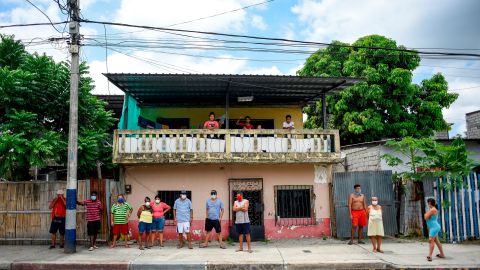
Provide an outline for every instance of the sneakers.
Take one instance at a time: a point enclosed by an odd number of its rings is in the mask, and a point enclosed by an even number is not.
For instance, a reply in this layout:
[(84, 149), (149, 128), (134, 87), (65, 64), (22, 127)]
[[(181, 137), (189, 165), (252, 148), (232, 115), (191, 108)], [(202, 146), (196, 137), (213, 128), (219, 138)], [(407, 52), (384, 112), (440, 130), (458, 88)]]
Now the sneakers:
[(91, 247), (87, 250), (89, 251), (93, 251), (94, 249), (94, 247)]

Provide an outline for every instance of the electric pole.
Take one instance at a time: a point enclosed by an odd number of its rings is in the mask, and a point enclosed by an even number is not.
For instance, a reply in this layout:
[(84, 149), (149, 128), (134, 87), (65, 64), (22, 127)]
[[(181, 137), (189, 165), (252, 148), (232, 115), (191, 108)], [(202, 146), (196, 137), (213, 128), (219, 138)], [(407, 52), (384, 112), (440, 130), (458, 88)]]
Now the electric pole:
[(68, 149), (67, 185), (66, 209), (65, 240), (65, 253), (76, 253), (76, 213), (77, 191), (77, 152), (78, 130), (78, 99), (79, 77), (79, 54), (80, 46), (79, 21), (80, 17), (79, 0), (67, 0), (70, 18), (69, 26), (70, 42), (70, 46), (69, 51), (71, 55), (70, 90), (69, 132)]

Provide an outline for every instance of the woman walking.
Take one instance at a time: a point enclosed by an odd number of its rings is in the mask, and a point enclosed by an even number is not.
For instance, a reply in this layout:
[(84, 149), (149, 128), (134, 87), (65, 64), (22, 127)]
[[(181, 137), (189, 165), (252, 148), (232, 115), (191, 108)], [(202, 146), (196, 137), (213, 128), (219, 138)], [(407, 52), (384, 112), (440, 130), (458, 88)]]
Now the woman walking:
[(425, 214), (424, 217), (426, 221), (429, 233), (429, 254), (427, 257), (427, 261), (432, 261), (432, 254), (436, 243), (438, 249), (440, 253), (435, 256), (438, 258), (445, 258), (442, 245), (441, 244), (438, 235), (440, 231), (441, 227), (437, 220), (438, 215), (438, 211), (437, 207), (436, 202), (433, 198), (429, 198), (427, 201), (429, 209)]
[(382, 238), (384, 235), (384, 230), (382, 214), (382, 207), (378, 203), (378, 197), (371, 197), (371, 205), (367, 207), (368, 223), (368, 231), (367, 233), (371, 240), (373, 248), (373, 252), (383, 253), (382, 248), (381, 250)]

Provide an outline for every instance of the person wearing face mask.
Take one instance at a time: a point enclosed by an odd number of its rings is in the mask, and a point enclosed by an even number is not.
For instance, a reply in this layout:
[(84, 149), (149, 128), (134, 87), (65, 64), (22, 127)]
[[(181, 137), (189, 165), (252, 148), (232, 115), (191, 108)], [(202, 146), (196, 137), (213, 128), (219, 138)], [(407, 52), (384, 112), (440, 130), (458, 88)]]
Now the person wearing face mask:
[(358, 244), (366, 244), (362, 240), (363, 231), (363, 227), (367, 226), (367, 215), (366, 211), (367, 207), (366, 205), (365, 196), (361, 192), (361, 186), (358, 184), (354, 184), (354, 193), (351, 193), (348, 200), (348, 204), (350, 216), (352, 224), (351, 229), (351, 238), (347, 245), (352, 245), (355, 234), (358, 227)]
[(64, 195), (64, 190), (57, 190), (57, 196), (50, 202), (49, 207), (52, 211), (51, 215), (52, 219), (49, 231), (51, 235), (51, 244), (49, 248), (51, 249), (55, 248), (56, 242), (56, 235), (58, 230), (60, 237), (60, 248), (64, 247), (65, 224), (66, 218), (66, 199)]
[(171, 208), (170, 206), (163, 202), (162, 203), (158, 194), (156, 197), (155, 195), (155, 201), (152, 206), (153, 214), (153, 218), (151, 238), (151, 244), (149, 245), (153, 246), (154, 245), (154, 241), (158, 236), (159, 238), (159, 245), (164, 248), (163, 237), (163, 233), (165, 222), (165, 215)]
[(176, 223), (176, 228), (178, 235), (179, 244), (178, 244), (177, 248), (184, 248), (184, 239), (183, 234), (186, 234), (187, 236), (188, 245), (189, 249), (193, 249), (191, 237), (190, 228), (193, 217), (193, 212), (192, 205), (191, 201), (187, 197), (187, 192), (183, 189), (180, 194), (180, 198), (177, 199), (174, 204), (173, 211), (174, 219)]
[(137, 216), (139, 219), (138, 229), (139, 233), (138, 239), (139, 247), (140, 250), (144, 250), (143, 240), (143, 236), (145, 236), (145, 248), (149, 249), (152, 246), (149, 246), (150, 233), (151, 233), (153, 218), (153, 210), (151, 204), (151, 200), (149, 197), (145, 197), (144, 202), (144, 204), (140, 206), (137, 212)]
[(253, 252), (251, 248), (250, 226), (250, 222), (248, 213), (249, 205), (249, 201), (243, 198), (243, 194), (239, 192), (236, 196), (236, 200), (233, 206), (233, 210), (235, 213), (235, 222), (236, 230), (239, 235), (239, 249), (235, 250), (238, 252), (243, 251), (243, 239), (245, 234), (247, 242), (248, 252), (251, 253)]
[(101, 227), (101, 217), (102, 205), (101, 201), (97, 199), (97, 192), (93, 191), (92, 190), (90, 198), (82, 202), (77, 201), (77, 204), (80, 205), (85, 206), (86, 210), (87, 232), (89, 237), (90, 243), (89, 251), (92, 251), (99, 248), (96, 245), (96, 241), (98, 233)]
[(224, 212), (224, 205), (222, 201), (217, 196), (217, 190), (211, 190), (210, 194), (210, 198), (206, 202), (206, 212), (205, 227), (205, 231), (207, 232), (204, 243), (201, 247), (204, 248), (208, 247), (208, 243), (212, 230), (214, 228), (217, 234), (219, 242), (220, 248), (224, 249), (226, 248), (222, 241), (221, 228), (221, 222)]
[(383, 253), (383, 250), (381, 248), (382, 238), (384, 235), (384, 230), (382, 214), (382, 207), (378, 203), (378, 197), (371, 197), (371, 205), (367, 207), (368, 219), (368, 230), (367, 234), (370, 238), (372, 243), (373, 248), (373, 252)]
[(125, 243), (125, 247), (127, 248), (129, 247), (128, 242), (128, 221), (130, 216), (133, 211), (133, 209), (131, 205), (125, 201), (123, 194), (119, 194), (117, 198), (117, 203), (112, 206), (111, 211), (111, 224), (113, 228), (113, 242), (110, 248), (115, 248), (118, 235), (120, 234), (124, 237)]

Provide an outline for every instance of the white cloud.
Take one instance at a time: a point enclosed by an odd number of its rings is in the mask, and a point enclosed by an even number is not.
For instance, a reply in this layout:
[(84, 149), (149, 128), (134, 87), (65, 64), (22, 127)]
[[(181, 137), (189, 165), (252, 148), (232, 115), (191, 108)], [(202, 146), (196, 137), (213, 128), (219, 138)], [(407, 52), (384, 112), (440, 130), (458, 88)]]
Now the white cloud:
[(267, 24), (264, 22), (263, 17), (257, 15), (253, 15), (251, 21), (252, 26), (258, 29), (263, 31), (267, 29)]
[(273, 67), (265, 68), (260, 68), (248, 69), (242, 72), (242, 74), (259, 75), (284, 75), (279, 69), (277, 66), (271, 66)]
[[(339, 1), (329, 0), (318, 1), (312, 0), (300, 0), (291, 10), (297, 17), (297, 23), (304, 27), (296, 27), (302, 29), (299, 33), (302, 39), (314, 41), (327, 42), (334, 40), (338, 40), (351, 43), (363, 36), (374, 34), (380, 34), (396, 40), (397, 44), (401, 44), (411, 48), (480, 48), (480, 33), (478, 29), (480, 18), (477, 13), (480, 8), (480, 2), (475, 0), (469, 0), (458, 3), (454, 1), (440, 1), (432, 0), (418, 1), (414, 0), (390, 1), (362, 0), (364, 1), (348, 0)], [(472, 66), (475, 61), (441, 60), (422, 60), (422, 66), (415, 71), (415, 78), (430, 77), (432, 73), (441, 72), (445, 75), (451, 89), (465, 88), (480, 85), (479, 71), (471, 69), (462, 69), (440, 68), (447, 66), (451, 66), (463, 68), (480, 68), (478, 61)], [(451, 135), (465, 132), (465, 113), (480, 109), (480, 103), (477, 98), (480, 88), (457, 91), (461, 95), (450, 108), (444, 110), (444, 115), (447, 121), (455, 123)], [(428, 65), (441, 67), (425, 67)]]

